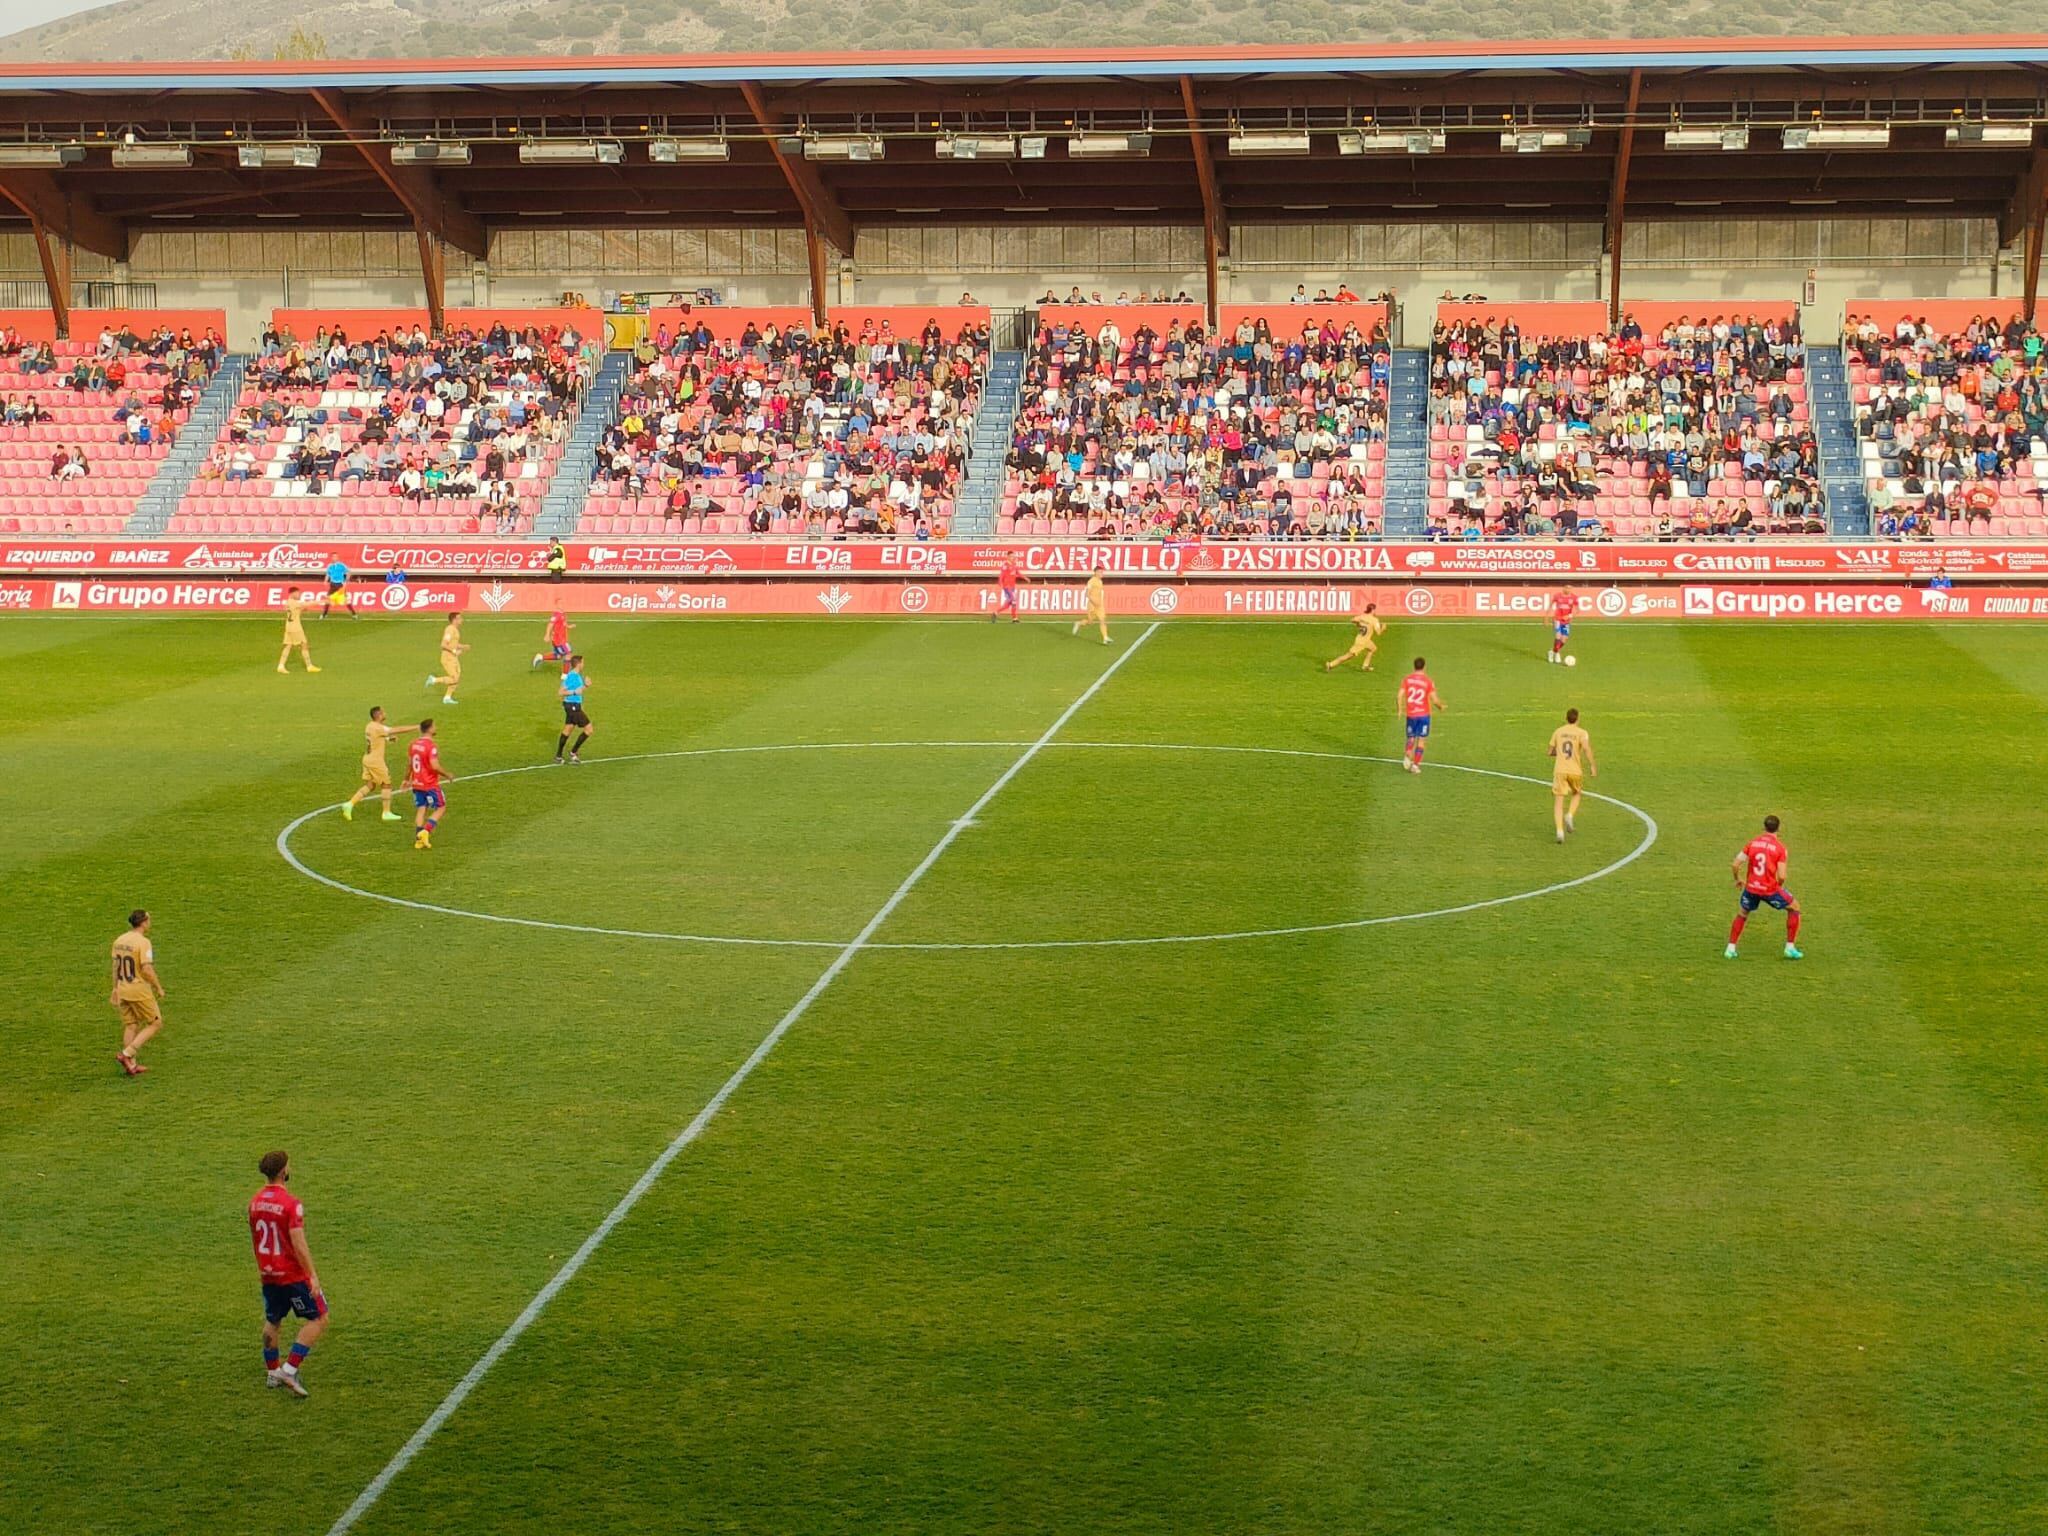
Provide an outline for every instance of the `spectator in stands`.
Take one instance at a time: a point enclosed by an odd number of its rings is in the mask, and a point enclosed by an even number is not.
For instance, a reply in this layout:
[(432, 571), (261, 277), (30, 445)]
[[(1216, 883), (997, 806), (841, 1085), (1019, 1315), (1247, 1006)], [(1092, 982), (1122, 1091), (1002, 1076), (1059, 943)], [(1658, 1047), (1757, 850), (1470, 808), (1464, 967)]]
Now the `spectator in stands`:
[(50, 478), (63, 484), (89, 475), (90, 469), (88, 457), (82, 445), (59, 446), (52, 456)]

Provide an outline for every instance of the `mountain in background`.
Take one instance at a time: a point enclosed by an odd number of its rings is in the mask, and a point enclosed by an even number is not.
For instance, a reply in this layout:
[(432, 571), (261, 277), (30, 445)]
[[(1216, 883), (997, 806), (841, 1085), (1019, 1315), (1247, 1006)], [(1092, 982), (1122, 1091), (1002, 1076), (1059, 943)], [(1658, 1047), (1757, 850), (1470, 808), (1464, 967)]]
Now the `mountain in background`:
[[(1891, 35), (1929, 20), (1871, 0), (1809, 0), (1798, 8), (1757, 0), (1682, 0), (1654, 9), (1602, 0), (1368, 0), (1055, 0), (1024, 7), (1007, 0), (475, 0), (331, 0), (315, 13), (252, 13), (242, 0), (121, 0), (114, 4), (0, 38), (0, 60), (96, 62), (244, 58), (430, 58), (602, 54), (1112, 46), (1664, 36)], [(2030, 0), (1954, 0), (1933, 23), (1945, 34), (2015, 33), (2040, 29), (2041, 10)]]

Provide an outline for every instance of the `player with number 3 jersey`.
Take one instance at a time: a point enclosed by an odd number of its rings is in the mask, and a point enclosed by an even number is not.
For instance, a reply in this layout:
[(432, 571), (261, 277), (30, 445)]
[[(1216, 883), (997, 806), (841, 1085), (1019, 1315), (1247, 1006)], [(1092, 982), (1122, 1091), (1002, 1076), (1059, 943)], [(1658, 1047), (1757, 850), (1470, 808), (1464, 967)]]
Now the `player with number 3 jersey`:
[(1750, 914), (1763, 904), (1786, 913), (1785, 958), (1795, 960), (1804, 958), (1796, 943), (1802, 916), (1798, 901), (1784, 885), (1788, 859), (1784, 844), (1776, 837), (1781, 823), (1776, 815), (1765, 817), (1762, 834), (1750, 841), (1735, 857), (1732, 868), (1738, 888), (1738, 910), (1731, 927), (1725, 955), (1729, 960), (1737, 957), (1739, 940)]

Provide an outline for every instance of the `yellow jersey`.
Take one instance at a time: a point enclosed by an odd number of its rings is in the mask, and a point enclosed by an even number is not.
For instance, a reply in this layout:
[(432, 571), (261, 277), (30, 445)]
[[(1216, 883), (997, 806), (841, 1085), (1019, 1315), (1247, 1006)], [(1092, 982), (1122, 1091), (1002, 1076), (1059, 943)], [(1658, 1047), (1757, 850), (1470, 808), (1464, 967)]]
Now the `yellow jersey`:
[(132, 1002), (152, 998), (154, 994), (143, 975), (143, 968), (153, 964), (153, 950), (146, 936), (138, 929), (129, 929), (114, 940), (111, 949), (114, 984), (114, 997), (117, 1002)]
[(1590, 749), (1589, 735), (1582, 726), (1567, 724), (1554, 731), (1549, 745), (1555, 759), (1554, 778), (1582, 778)]
[(1085, 598), (1087, 606), (1091, 612), (1101, 610), (1105, 603), (1105, 595), (1104, 582), (1101, 573), (1097, 571), (1090, 574), (1085, 587)]
[(1375, 614), (1360, 614), (1353, 617), (1360, 639), (1374, 640), (1382, 633), (1385, 627), (1384, 622)]
[(284, 602), (284, 614), (285, 630), (288, 635), (302, 631), (302, 611), (305, 603), (302, 598), (287, 597)]
[(444, 626), (440, 642), (440, 648), (445, 654), (455, 654), (461, 639), (459, 626), (451, 622)]
[(389, 740), (395, 729), (383, 721), (370, 721), (366, 724), (365, 735), (366, 746), (363, 761), (364, 766), (382, 768), (386, 767), (385, 751)]

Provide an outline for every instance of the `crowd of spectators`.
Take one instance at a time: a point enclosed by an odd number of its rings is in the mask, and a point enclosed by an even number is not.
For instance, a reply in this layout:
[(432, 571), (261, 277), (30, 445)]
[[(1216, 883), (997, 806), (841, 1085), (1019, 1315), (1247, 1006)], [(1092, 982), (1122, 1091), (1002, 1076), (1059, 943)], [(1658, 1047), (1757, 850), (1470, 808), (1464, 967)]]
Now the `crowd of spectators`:
[(1093, 326), (1046, 325), (1035, 339), (1010, 455), (1016, 517), (1082, 522), (1090, 536), (1268, 538), (1354, 536), (1378, 530), (1391, 346), (1384, 328), (1321, 320), (1277, 336), (1266, 319), (1246, 320), (1212, 338), (1199, 323), (1124, 327), (1111, 315)]
[(1525, 335), (1512, 318), (1445, 322), (1436, 326), (1431, 354), (1432, 532), (1433, 537), (1608, 536), (1623, 522), (1627, 531), (1665, 539), (1826, 532), (1817, 443), (1806, 410), (1803, 382), (1804, 346), (1796, 320), (1730, 315), (1675, 320), (1650, 336), (1629, 316), (1608, 336)]
[(2042, 516), (2040, 472), (2048, 469), (2048, 361), (2038, 329), (2017, 315), (2003, 322), (1979, 315), (1953, 333), (1943, 333), (1923, 319), (1903, 318), (1886, 331), (1867, 316), (1847, 315), (1843, 324), (1844, 357), (1852, 371), (1852, 399), (1874, 531), (1884, 537), (1926, 537), (1945, 529), (1987, 534), (2002, 514)]
[(519, 531), (522, 501), (533, 501), (595, 373), (602, 343), (567, 326), (515, 330), (501, 324), (434, 339), (423, 328), (382, 330), (369, 339), (351, 340), (343, 330), (324, 328), (304, 343), (287, 331), (266, 330), (234, 413), (199, 477), (201, 485), (268, 479), (273, 494), (388, 494), (419, 502), (453, 497), (478, 502), (479, 527), (503, 533)]
[(948, 527), (989, 368), (989, 332), (986, 323), (967, 324), (949, 337), (935, 320), (899, 335), (886, 319), (855, 329), (842, 321), (826, 330), (749, 324), (741, 334), (720, 341), (703, 321), (677, 335), (659, 334), (642, 345), (616, 422), (603, 437), (595, 478), (615, 496), (659, 499), (664, 522), (741, 517), (752, 531), (808, 536), (939, 537)]

